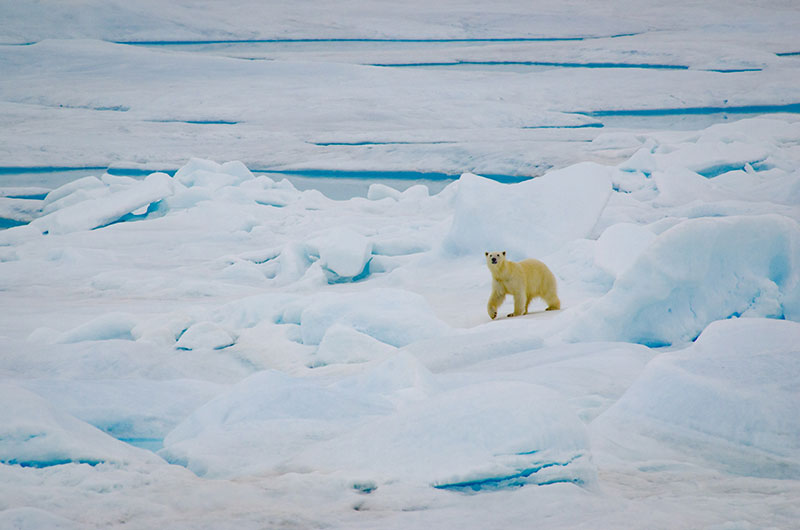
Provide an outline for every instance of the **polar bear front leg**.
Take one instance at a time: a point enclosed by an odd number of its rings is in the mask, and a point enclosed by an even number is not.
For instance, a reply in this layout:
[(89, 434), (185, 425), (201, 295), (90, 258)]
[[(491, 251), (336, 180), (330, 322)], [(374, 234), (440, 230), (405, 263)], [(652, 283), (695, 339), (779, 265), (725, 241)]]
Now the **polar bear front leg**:
[(487, 310), (489, 315), (491, 319), (495, 319), (497, 315), (497, 308), (502, 304), (505, 299), (506, 295), (504, 289), (497, 282), (493, 282), (492, 291), (487, 306)]
[(510, 317), (515, 316), (519, 316), (523, 315), (527, 313), (526, 301), (527, 301), (526, 292), (513, 292), (514, 302), (514, 312), (508, 315)]

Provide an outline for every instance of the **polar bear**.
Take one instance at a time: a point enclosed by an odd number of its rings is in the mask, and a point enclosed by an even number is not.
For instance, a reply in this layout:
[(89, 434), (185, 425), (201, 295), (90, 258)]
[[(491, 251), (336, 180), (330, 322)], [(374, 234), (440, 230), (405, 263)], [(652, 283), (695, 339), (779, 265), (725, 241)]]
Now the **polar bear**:
[(493, 320), (497, 315), (497, 309), (503, 302), (507, 294), (511, 294), (514, 298), (514, 312), (508, 315), (509, 317), (527, 314), (528, 306), (533, 298), (540, 297), (548, 304), (547, 310), (553, 310), (560, 309), (560, 301), (557, 295), (557, 286), (555, 276), (544, 263), (535, 259), (526, 259), (519, 262), (514, 262), (506, 259), (506, 252), (485, 252), (487, 265), (492, 275), (492, 290), (487, 307), (489, 315)]

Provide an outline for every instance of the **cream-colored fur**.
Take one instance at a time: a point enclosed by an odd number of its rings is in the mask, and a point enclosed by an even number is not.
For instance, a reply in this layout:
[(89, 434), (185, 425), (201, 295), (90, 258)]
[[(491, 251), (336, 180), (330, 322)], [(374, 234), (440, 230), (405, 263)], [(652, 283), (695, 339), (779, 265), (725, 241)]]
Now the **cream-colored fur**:
[(506, 260), (506, 251), (501, 252), (485, 252), (487, 265), (492, 275), (492, 290), (487, 307), (489, 315), (493, 320), (497, 315), (497, 309), (503, 302), (508, 294), (514, 296), (514, 312), (508, 315), (509, 317), (527, 314), (530, 302), (535, 298), (540, 297), (548, 304), (547, 310), (560, 309), (560, 301), (557, 295), (557, 286), (555, 276), (544, 263), (535, 259), (527, 259), (517, 262)]

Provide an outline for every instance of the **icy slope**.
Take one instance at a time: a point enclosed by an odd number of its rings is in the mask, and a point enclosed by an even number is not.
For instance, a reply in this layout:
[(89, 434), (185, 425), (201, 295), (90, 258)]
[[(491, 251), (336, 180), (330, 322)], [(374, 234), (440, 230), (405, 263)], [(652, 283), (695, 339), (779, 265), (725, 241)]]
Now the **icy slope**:
[[(655, 458), (669, 460), (674, 467), (683, 462), (712, 464), (734, 474), (796, 480), (800, 475), (797, 431), (800, 420), (795, 404), (799, 388), (797, 382), (800, 329), (798, 323), (743, 318), (716, 322), (708, 327), (690, 348), (657, 356), (619, 401), (592, 424), (593, 435), (599, 440), (597, 445), (625, 459), (641, 461)], [(624, 439), (618, 435), (624, 430)]]
[[(695, 133), (608, 134), (593, 147), (629, 153), (617, 166), (580, 163), (528, 182), (504, 185), (470, 173), (433, 195), (418, 187), (401, 192), (375, 184), (366, 196), (340, 201), (249, 171), (244, 164), (191, 160), (171, 177), (160, 172), (143, 179), (105, 175), (79, 180), (34, 199), (33, 221), (0, 232), (0, 285), (3, 291), (1, 379), (8, 403), (0, 449), (4, 478), (2, 516), (12, 521), (62, 520), (115, 527), (125, 512), (140, 527), (206, 520), (247, 527), (284, 517), (296, 524), (452, 527), (454, 521), (524, 527), (534, 512), (552, 514), (554, 528), (596, 521), (599, 527), (621, 527), (631, 514), (655, 528), (744, 524), (784, 527), (796, 517), (798, 422), (792, 406), (796, 395), (798, 294), (797, 125), (791, 121), (756, 119), (721, 125)], [(483, 312), (490, 285), (482, 254), (487, 245), (542, 258), (557, 273), (564, 310), (490, 322)], [(99, 512), (86, 512), (85, 493), (96, 488), (121, 492)], [(675, 182), (696, 182), (698, 194), (682, 196)], [(733, 140), (761, 146), (751, 151), (726, 148)], [(195, 502), (172, 490), (203, 492)], [(705, 493), (689, 492), (680, 484), (699, 484)], [(768, 508), (756, 501), (770, 490)], [(675, 520), (675, 504), (687, 507)]]
[(575, 324), (570, 337), (580, 340), (594, 339), (627, 341), (659, 346), (692, 340), (712, 321), (743, 315), (800, 320), (800, 226), (795, 220), (775, 215), (698, 219), (683, 222), (660, 235), (617, 280), (610, 292), (591, 306), (583, 319)]

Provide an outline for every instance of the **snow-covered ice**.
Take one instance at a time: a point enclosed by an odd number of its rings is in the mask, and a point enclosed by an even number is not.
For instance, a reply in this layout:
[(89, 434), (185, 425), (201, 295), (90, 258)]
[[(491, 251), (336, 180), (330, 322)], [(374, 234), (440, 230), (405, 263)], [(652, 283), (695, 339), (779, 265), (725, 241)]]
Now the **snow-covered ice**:
[[(796, 34), (800, 10), (786, 2), (615, 2), (438, 2), (231, 2), (199, 8), (189, 1), (90, 1), (79, 6), (0, 1), (0, 488), (0, 527), (21, 528), (797, 528), (800, 511), (800, 175), (800, 70)], [(562, 309), (548, 312), (536, 301), (527, 316), (490, 320), (485, 310), (491, 279), (482, 253), (495, 250), (544, 260), (557, 276)]]
[[(464, 175), (459, 179), (455, 200), (453, 224), (444, 241), (444, 249), (456, 255), (479, 254), (487, 249), (505, 249), (511, 259), (518, 260), (531, 255), (543, 256), (552, 253), (569, 241), (587, 237), (591, 232), (611, 193), (611, 169), (597, 164), (585, 163), (549, 173), (542, 177), (508, 186), (473, 175)], [(569, 202), (561, 199), (567, 195), (571, 196)]]
[(43, 468), (68, 463), (81, 463), (92, 465), (103, 463), (130, 463), (137, 460), (154, 462), (154, 455), (121, 442), (107, 435), (97, 428), (76, 418), (38, 395), (9, 383), (4, 383), (0, 393), (3, 398), (2, 445), (0, 460), (4, 464), (25, 467)]
[(740, 315), (800, 320), (800, 225), (792, 219), (774, 215), (754, 215), (717, 218), (701, 218), (684, 221), (660, 235), (641, 254), (634, 263), (619, 276), (610, 291), (587, 309), (587, 314), (575, 322), (572, 338), (580, 340), (621, 340), (652, 345), (668, 345), (692, 340), (711, 322)]
[[(749, 476), (796, 479), (799, 471), (797, 428), (800, 417), (795, 408), (798, 388), (796, 360), (800, 329), (798, 323), (744, 318), (718, 321), (708, 326), (695, 343), (686, 349), (661, 355), (649, 363), (638, 379), (614, 405), (592, 424), (592, 428), (614, 439), (618, 447), (612, 453), (625, 452), (624, 458), (641, 459), (659, 443), (665, 443), (671, 451), (687, 453), (675, 458), (688, 464), (700, 459), (707, 465), (718, 466), (731, 473)], [(625, 422), (625, 440), (619, 437), (619, 431), (609, 427), (616, 422)], [(626, 453), (621, 447), (632, 449)]]

